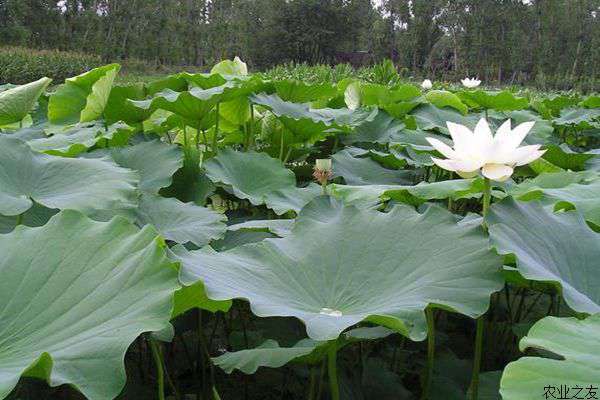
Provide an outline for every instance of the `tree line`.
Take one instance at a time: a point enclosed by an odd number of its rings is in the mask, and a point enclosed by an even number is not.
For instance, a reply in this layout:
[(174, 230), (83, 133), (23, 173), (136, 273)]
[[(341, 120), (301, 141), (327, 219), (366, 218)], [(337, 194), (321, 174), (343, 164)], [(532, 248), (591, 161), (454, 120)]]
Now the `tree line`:
[(223, 58), (238, 55), (258, 70), (286, 62), (329, 63), (344, 62), (368, 64), (390, 57), (405, 73), (438, 77), (473, 75), (485, 79), (505, 82), (552, 79), (600, 79), (600, 0), (251, 0), (0, 0), (0, 44), (99, 53), (106, 62), (127, 59), (138, 59), (156, 65), (210, 65)]

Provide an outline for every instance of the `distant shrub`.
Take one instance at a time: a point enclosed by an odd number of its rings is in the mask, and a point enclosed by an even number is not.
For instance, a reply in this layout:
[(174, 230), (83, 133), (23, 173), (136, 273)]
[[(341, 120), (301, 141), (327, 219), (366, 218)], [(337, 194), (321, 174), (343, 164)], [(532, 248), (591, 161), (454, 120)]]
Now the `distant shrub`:
[(65, 78), (74, 76), (103, 64), (100, 56), (74, 52), (69, 52), (54, 50), (40, 50), (18, 47), (0, 47), (0, 84), (6, 83), (21, 84), (33, 81), (45, 76), (52, 78), (55, 84), (62, 83)]

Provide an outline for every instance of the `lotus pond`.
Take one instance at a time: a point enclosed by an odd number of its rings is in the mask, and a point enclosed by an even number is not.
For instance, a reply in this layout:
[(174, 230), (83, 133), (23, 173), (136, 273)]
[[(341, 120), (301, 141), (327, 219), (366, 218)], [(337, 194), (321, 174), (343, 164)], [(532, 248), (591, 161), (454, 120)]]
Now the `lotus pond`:
[(251, 74), (238, 58), (221, 62), (206, 74), (177, 73), (151, 82), (121, 86), (114, 84), (120, 66), (106, 65), (52, 86), (48, 77), (22, 86), (0, 85), (0, 399), (309, 399), (597, 399), (600, 385), (600, 96), (571, 94), (530, 95), (506, 90), (486, 90), (473, 80), (456, 85), (434, 83), (382, 85), (353, 79), (317, 84)]

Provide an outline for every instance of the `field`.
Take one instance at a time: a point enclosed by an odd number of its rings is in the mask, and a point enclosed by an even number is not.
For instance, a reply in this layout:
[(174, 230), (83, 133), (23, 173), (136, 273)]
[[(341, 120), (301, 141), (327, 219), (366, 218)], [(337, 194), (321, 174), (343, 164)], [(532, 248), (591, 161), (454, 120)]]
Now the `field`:
[(573, 92), (551, 93), (519, 88), (492, 89), (473, 81), (415, 83), (386, 62), (357, 72), (344, 65), (333, 68), (281, 67), (253, 75), (238, 57), (218, 63), (208, 72), (119, 78), (120, 64), (108, 64), (57, 83), (40, 76), (28, 84), (0, 86), (0, 399), (245, 399), (431, 399), (596, 399), (600, 390), (600, 96)]

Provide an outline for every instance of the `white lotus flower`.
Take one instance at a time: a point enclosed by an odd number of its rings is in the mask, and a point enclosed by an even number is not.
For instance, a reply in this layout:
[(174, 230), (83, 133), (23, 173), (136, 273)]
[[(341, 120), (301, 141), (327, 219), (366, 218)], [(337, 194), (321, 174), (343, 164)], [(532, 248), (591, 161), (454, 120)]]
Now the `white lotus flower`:
[(483, 176), (495, 181), (505, 181), (512, 175), (514, 167), (525, 165), (537, 159), (543, 155), (546, 150), (540, 150), (541, 145), (531, 145), (519, 147), (521, 143), (533, 126), (535, 121), (525, 122), (512, 129), (510, 120), (505, 121), (498, 129), (494, 137), (486, 120), (482, 118), (477, 124), (474, 131), (462, 125), (450, 122), (446, 123), (453, 141), (453, 148), (434, 138), (426, 138), (431, 145), (448, 159), (440, 159), (432, 157), (433, 162), (443, 169), (456, 172), (463, 178), (468, 178), (476, 176), (480, 169)]
[(426, 90), (427, 90), (431, 89), (433, 85), (431, 80), (427, 79), (426, 79), (422, 82), (421, 87)]
[(315, 165), (315, 169), (322, 171), (331, 171), (332, 167), (332, 160), (330, 159), (317, 159)]
[(478, 87), (481, 83), (481, 80), (479, 80), (475, 78), (466, 78), (460, 81), (466, 88), (474, 88)]

